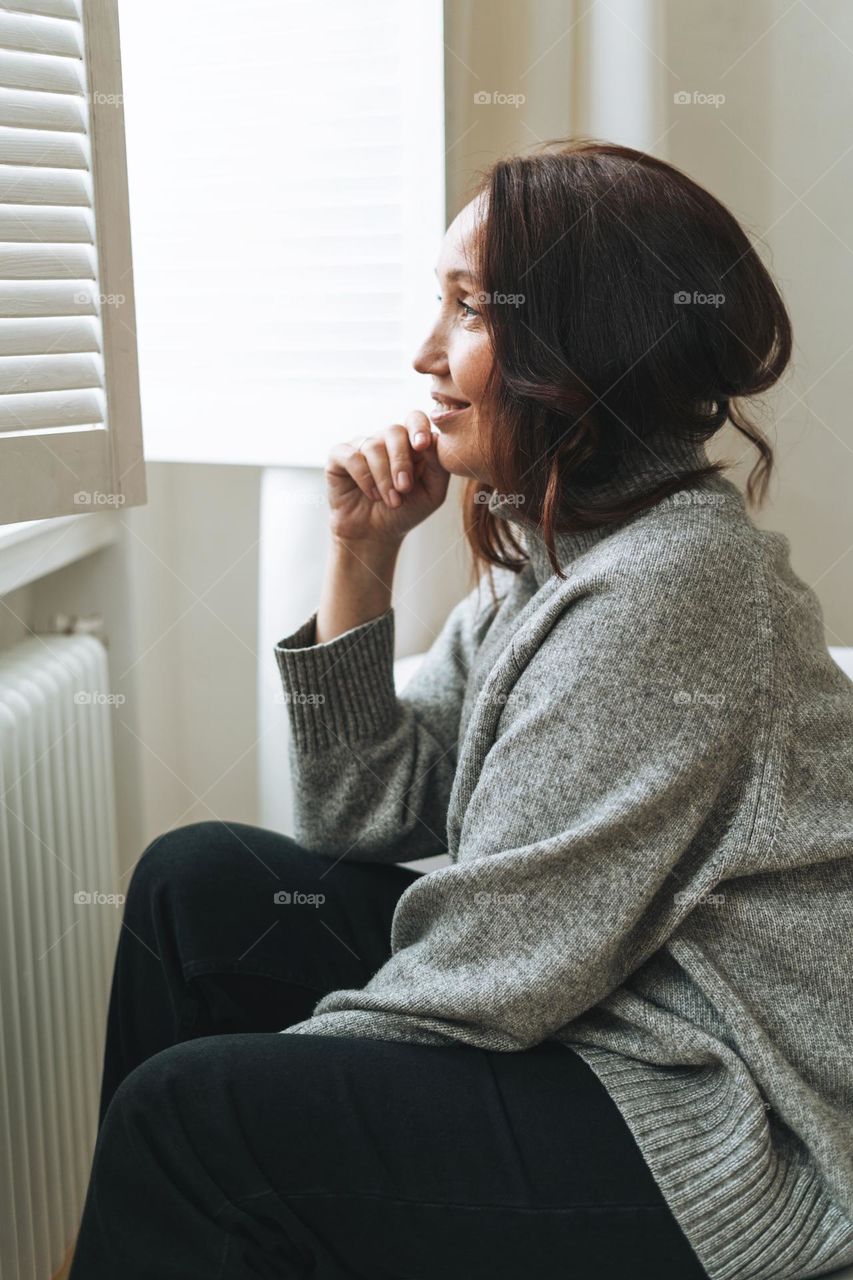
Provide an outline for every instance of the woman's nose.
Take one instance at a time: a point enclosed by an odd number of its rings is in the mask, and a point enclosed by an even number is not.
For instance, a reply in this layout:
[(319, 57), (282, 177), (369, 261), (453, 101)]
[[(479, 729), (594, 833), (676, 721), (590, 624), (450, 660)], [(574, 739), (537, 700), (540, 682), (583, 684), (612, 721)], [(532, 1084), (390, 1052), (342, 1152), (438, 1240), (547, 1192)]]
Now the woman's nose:
[(424, 374), (438, 374), (446, 371), (447, 367), (446, 355), (441, 345), (436, 340), (435, 334), (431, 334), (417, 350), (412, 361), (413, 368), (418, 372)]

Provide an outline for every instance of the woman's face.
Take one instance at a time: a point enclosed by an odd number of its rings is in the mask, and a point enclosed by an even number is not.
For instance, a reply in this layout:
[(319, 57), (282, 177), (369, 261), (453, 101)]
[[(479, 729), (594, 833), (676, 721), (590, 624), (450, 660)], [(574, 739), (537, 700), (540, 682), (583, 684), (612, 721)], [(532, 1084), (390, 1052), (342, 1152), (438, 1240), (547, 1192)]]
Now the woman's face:
[(481, 445), (489, 428), (484, 399), (485, 386), (493, 362), (491, 348), (482, 319), (477, 295), (481, 292), (479, 282), (473, 278), (473, 239), (482, 206), (479, 198), (470, 203), (458, 214), (445, 233), (436, 269), (440, 294), (437, 316), (430, 332), (413, 359), (413, 366), (418, 372), (430, 375), (433, 404), (432, 420), (438, 432), (437, 453), (442, 466), (452, 474), (490, 484)]

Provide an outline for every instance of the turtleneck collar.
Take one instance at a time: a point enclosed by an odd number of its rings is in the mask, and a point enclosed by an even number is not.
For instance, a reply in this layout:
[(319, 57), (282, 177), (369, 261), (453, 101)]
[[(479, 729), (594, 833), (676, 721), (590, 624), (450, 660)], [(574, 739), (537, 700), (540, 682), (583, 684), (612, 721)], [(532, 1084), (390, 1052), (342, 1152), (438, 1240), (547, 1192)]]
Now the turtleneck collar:
[[(670, 440), (643, 447), (622, 464), (606, 481), (584, 490), (584, 496), (598, 500), (632, 496), (676, 475), (708, 464), (708, 458), (703, 445), (679, 440)], [(511, 495), (505, 496), (494, 491), (490, 496), (488, 507), (494, 517), (510, 521), (520, 533), (538, 585), (542, 586), (554, 573), (540, 526), (531, 520)], [(581, 554), (611, 533), (645, 514), (640, 511), (615, 524), (611, 523), (573, 533), (559, 532), (555, 534), (555, 548), (560, 565), (563, 569)], [(714, 476), (701, 483), (722, 494), (728, 490), (737, 495), (735, 487), (721, 476)], [(670, 504), (678, 494), (660, 500)]]

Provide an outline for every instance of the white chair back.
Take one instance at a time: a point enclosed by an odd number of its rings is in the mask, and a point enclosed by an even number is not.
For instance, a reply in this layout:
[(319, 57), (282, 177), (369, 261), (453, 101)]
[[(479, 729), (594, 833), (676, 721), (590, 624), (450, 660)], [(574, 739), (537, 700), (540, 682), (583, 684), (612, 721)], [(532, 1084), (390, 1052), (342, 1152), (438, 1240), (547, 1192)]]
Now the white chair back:
[(829, 652), (835, 661), (848, 676), (853, 681), (853, 647), (829, 646)]

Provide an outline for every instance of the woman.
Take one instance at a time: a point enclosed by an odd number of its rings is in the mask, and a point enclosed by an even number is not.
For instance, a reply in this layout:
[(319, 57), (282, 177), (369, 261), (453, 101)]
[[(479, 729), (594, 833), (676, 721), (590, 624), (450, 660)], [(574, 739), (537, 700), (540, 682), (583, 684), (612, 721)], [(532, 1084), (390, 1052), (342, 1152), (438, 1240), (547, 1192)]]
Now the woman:
[[(290, 719), (298, 840), (242, 824), (200, 823), (165, 834), (144, 852), (130, 885), (111, 998), (98, 1146), (71, 1280), (284, 1277), (623, 1277), (795, 1280), (853, 1262), (853, 953), (853, 688), (827, 655), (817, 597), (791, 570), (786, 539), (757, 529), (738, 490), (707, 457), (703, 446), (727, 420), (760, 452), (746, 493), (756, 503), (766, 491), (773, 451), (736, 403), (775, 384), (790, 360), (791, 327), (778, 291), (734, 218), (678, 169), (625, 147), (583, 141), (498, 163), (446, 234), (439, 259), (440, 307), (414, 366), (432, 381), (434, 436), (423, 413), (332, 450), (327, 469), (332, 546), (318, 612), (275, 647)], [(454, 609), (407, 689), (394, 692), (392, 581), (401, 541), (444, 501), (450, 473), (467, 478), (465, 522), (475, 561), (491, 575)], [(443, 851), (450, 863), (424, 875), (395, 864)]]

